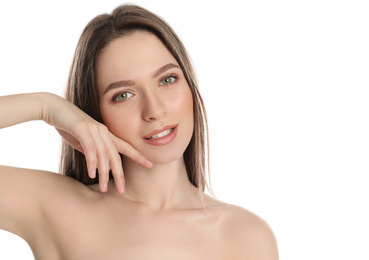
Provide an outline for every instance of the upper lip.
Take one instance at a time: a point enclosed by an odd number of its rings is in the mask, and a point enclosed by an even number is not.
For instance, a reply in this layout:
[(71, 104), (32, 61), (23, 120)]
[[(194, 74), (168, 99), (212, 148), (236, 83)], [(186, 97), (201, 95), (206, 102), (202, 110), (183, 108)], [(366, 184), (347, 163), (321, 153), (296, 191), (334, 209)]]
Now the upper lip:
[(179, 124), (176, 124), (172, 125), (168, 125), (161, 128), (156, 129), (150, 133), (144, 136), (143, 138), (146, 139), (152, 137), (152, 136), (160, 133), (169, 129), (176, 127)]

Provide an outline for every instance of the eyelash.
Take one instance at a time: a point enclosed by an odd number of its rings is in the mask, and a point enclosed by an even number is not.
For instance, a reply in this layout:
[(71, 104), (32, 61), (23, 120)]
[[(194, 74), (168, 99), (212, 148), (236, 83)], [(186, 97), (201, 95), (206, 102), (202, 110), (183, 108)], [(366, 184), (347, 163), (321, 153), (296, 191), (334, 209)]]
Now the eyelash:
[[(170, 74), (165, 76), (159, 80), (159, 85), (161, 85), (160, 83), (164, 80), (168, 78), (174, 78), (173, 82), (172, 82), (166, 85), (170, 85), (174, 83), (178, 80), (178, 76), (177, 76), (173, 74)], [(165, 85), (164, 83), (163, 85)]]
[(129, 97), (124, 100), (117, 100), (118, 96), (122, 94), (129, 94), (134, 95), (129, 91), (123, 91), (119, 92), (113, 96), (112, 101), (115, 102), (123, 102), (127, 101), (130, 97)]
[[(169, 85), (173, 84), (178, 80), (178, 76), (177, 76), (173, 74), (168, 74), (170, 75), (167, 75), (163, 77), (159, 80), (159, 85), (164, 86), (166, 86), (165, 84), (161, 85), (161, 82), (166, 79), (169, 78), (174, 78), (173, 82), (172, 82), (168, 84), (166, 85)], [(116, 100), (119, 95), (126, 93), (133, 95), (130, 91), (125, 91), (127, 90), (123, 91), (122, 91), (115, 94), (112, 99), (113, 102), (125, 102), (130, 98), (128, 98), (124, 100), (118, 101), (120, 100)]]

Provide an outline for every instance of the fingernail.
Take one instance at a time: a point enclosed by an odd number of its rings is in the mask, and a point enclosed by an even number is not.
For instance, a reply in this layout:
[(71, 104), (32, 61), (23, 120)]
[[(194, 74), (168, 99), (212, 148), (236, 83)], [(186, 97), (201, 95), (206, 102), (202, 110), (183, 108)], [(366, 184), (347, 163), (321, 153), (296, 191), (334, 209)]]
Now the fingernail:
[(153, 165), (150, 161), (146, 159), (144, 163), (145, 163), (145, 165), (149, 168), (151, 168)]
[(119, 186), (119, 189), (120, 193), (123, 193), (121, 194), (125, 193), (125, 186), (126, 185), (122, 184)]
[(104, 183), (102, 187), (102, 189), (104, 192), (107, 191), (107, 183)]
[(91, 178), (95, 178), (96, 176), (96, 170), (92, 170), (90, 173)]

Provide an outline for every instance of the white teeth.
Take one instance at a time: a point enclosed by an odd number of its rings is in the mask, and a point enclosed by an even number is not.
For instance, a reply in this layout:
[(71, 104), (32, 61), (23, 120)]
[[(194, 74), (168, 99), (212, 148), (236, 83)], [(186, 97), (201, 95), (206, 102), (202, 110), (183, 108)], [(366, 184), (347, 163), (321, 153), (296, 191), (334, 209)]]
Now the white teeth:
[(156, 139), (161, 138), (168, 135), (169, 134), (173, 131), (173, 128), (166, 130), (156, 135), (154, 135), (147, 139)]

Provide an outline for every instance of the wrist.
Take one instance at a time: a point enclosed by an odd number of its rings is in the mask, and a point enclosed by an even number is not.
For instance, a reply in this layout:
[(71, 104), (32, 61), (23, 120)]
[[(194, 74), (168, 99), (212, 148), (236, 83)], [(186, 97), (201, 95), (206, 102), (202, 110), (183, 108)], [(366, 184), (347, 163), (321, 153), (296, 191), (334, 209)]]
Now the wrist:
[(40, 92), (38, 93), (34, 93), (34, 98), (33, 98), (37, 108), (37, 119), (40, 120), (44, 121), (47, 123), (48, 123), (50, 118), (49, 118), (51, 107), (51, 105), (56, 101), (52, 101), (54, 100), (56, 95), (55, 95), (51, 93), (44, 92)]

